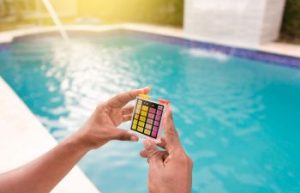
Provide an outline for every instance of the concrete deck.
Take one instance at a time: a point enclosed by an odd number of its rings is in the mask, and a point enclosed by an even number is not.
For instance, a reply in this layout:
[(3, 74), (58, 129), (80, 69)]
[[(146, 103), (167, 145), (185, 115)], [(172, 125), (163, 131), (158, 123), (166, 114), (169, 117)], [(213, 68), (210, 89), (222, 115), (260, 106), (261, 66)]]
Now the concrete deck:
[[(1, 154), (0, 163), (0, 173), (2, 173), (22, 165), (43, 154), (56, 145), (56, 141), (48, 132), (46, 128), (42, 125), (14, 92), (4, 81), (0, 76), (0, 150)], [(51, 193), (100, 193), (97, 189), (76, 165), (71, 171), (55, 188)]]
[(181, 29), (179, 28), (165, 27), (148, 25), (134, 24), (125, 24), (118, 27), (128, 29), (145, 32), (153, 33), (175, 37), (186, 38), (184, 39), (200, 41), (211, 43), (219, 44), (232, 47), (250, 49), (262, 51), (271, 53), (278, 54), (295, 57), (299, 57), (300, 59), (300, 45), (287, 44), (287, 43), (274, 42), (270, 43), (262, 44), (258, 46), (250, 46), (252, 45), (246, 46), (236, 45), (233, 43), (229, 44), (228, 42), (221, 42), (223, 43), (218, 42), (213, 39), (209, 39), (202, 37), (191, 35), (185, 32)]

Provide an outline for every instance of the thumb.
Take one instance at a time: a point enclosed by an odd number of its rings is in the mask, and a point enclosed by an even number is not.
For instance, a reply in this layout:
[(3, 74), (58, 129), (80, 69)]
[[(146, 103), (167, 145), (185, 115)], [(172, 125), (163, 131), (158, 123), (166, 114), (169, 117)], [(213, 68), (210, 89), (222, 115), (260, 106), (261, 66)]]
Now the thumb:
[(112, 134), (111, 138), (115, 140), (128, 141), (137, 141), (139, 140), (138, 136), (134, 134), (122, 129), (116, 128), (117, 129), (112, 129), (111, 136)]
[(181, 147), (181, 142), (180, 144), (179, 136), (175, 128), (175, 126), (172, 114), (171, 106), (169, 104), (166, 109), (166, 111), (163, 118), (163, 123), (165, 131), (165, 143), (166, 148), (169, 152), (176, 148)]

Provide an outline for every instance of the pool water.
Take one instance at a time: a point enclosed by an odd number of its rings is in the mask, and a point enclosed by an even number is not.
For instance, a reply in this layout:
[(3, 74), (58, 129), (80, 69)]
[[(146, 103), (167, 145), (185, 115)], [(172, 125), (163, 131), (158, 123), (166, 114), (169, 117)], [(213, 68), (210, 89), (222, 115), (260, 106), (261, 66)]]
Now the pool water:
[[(55, 36), (19, 39), (0, 52), (0, 74), (23, 100), (56, 139), (61, 140), (80, 127), (98, 104), (119, 92), (148, 85), (152, 87), (152, 96), (169, 99), (173, 105), (175, 122), (180, 134), (181, 141), (194, 162), (193, 179), (193, 192), (218, 193), (235, 193), (300, 192), (300, 74), (300, 70), (229, 56), (216, 52), (178, 46), (129, 35), (113, 35), (100, 37), (91, 36), (73, 37), (70, 44), (64, 43), (60, 38)], [(118, 142), (111, 142), (102, 148), (89, 153), (79, 164), (83, 170), (101, 191), (117, 193), (126, 192), (136, 193), (147, 192), (147, 162), (139, 157), (139, 152), (142, 148), (142, 143)], [(121, 126), (128, 129), (128, 123)]]

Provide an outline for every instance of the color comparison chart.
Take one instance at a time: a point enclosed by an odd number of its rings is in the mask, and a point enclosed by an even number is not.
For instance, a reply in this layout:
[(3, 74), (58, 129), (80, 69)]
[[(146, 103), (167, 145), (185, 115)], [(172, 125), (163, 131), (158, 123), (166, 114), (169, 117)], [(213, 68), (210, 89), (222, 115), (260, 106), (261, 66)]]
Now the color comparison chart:
[[(157, 103), (153, 102), (141, 97), (138, 97), (137, 100), (131, 126), (131, 130), (142, 134), (155, 139), (159, 136), (158, 135), (159, 131), (163, 113), (164, 109), (164, 105), (162, 104)], [(150, 96), (146, 95), (144, 95), (148, 97)]]

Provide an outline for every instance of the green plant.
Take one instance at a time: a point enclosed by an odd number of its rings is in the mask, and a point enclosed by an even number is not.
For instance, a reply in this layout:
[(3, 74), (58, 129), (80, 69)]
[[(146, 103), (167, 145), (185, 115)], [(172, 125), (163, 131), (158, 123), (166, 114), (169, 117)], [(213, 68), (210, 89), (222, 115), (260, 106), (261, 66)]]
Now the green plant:
[(281, 38), (288, 41), (295, 41), (300, 42), (300, 0), (287, 0), (286, 5), (285, 11), (283, 19), (281, 34)]

